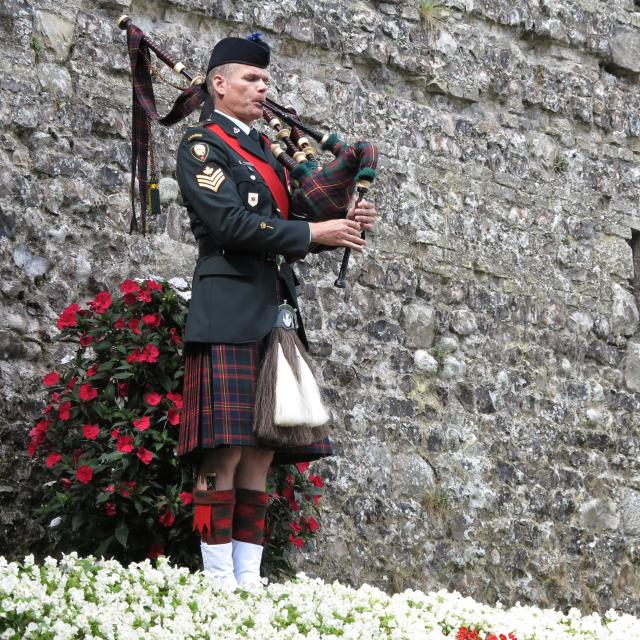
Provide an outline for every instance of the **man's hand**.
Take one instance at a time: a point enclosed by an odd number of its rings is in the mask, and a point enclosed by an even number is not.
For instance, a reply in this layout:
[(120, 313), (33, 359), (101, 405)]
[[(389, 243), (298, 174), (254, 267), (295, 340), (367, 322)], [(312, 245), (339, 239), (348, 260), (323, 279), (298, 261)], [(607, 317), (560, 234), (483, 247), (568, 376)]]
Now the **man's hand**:
[(310, 223), (311, 235), (311, 242), (322, 245), (334, 247), (348, 247), (356, 251), (361, 251), (366, 244), (365, 240), (361, 238), (361, 227), (360, 223), (347, 219), (335, 219), (314, 223)]
[(362, 230), (369, 230), (373, 229), (376, 218), (378, 214), (375, 203), (363, 200), (356, 207), (355, 203), (350, 207), (347, 213), (347, 219), (356, 221), (356, 222), (360, 223)]

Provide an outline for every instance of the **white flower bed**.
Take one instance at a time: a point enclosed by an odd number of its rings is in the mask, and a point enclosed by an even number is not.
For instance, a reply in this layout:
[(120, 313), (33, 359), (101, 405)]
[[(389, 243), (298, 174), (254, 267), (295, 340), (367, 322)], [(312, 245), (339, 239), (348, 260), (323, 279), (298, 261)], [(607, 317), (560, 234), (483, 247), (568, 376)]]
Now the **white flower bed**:
[(117, 562), (82, 559), (73, 554), (58, 562), (49, 558), (39, 567), (30, 556), (22, 564), (10, 563), (0, 556), (0, 639), (5, 640), (26, 640), (107, 639), (122, 640), (202, 638), (219, 640), (238, 639), (363, 639), (453, 640), (460, 626), (479, 628), (482, 640), (490, 632), (501, 634), (512, 632), (520, 640), (628, 640), (638, 637), (638, 618), (610, 611), (603, 618), (597, 615), (583, 616), (575, 609), (566, 616), (556, 611), (518, 606), (508, 609), (483, 605), (455, 593), (441, 592), (428, 594), (409, 590), (391, 597), (367, 584), (356, 590), (337, 583), (331, 584), (301, 576), (296, 581), (269, 585), (264, 591), (224, 593), (214, 590), (203, 573), (191, 574), (185, 569), (172, 567), (161, 559), (156, 569), (148, 562), (123, 567)]

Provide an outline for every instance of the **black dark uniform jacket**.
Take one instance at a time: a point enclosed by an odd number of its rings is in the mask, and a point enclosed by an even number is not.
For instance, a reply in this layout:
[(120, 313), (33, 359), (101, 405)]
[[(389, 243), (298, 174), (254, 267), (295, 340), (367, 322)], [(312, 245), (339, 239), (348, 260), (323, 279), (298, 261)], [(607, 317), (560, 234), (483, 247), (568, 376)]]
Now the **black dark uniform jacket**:
[[(260, 144), (245, 134), (223, 115), (214, 114), (213, 119), (188, 128), (179, 147), (177, 161), (177, 176), (183, 198), (190, 217), (192, 231), (199, 242), (200, 252), (193, 277), (192, 294), (185, 336), (186, 342), (237, 343), (253, 341), (265, 337), (273, 327), (277, 314), (276, 280), (280, 276), (287, 301), (298, 309), (295, 275), (287, 263), (277, 264), (274, 257), (284, 255), (289, 260), (303, 258), (309, 250), (310, 231), (308, 222), (300, 220), (285, 220), (280, 217), (268, 187), (254, 167), (204, 126), (216, 122), (230, 135), (236, 137), (243, 148), (268, 160), (284, 182), (284, 172), (270, 152), (264, 152)], [(299, 311), (300, 338), (306, 343)]]

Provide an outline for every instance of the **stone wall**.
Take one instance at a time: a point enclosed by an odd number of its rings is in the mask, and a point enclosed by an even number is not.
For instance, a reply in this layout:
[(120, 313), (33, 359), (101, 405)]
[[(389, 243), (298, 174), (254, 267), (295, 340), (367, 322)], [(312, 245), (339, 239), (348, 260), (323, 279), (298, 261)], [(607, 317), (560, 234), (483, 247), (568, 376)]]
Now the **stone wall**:
[(418, 0), (375, 2), (137, 0), (0, 0), (0, 138), (1, 366), (0, 543), (2, 553), (17, 554), (37, 547), (40, 533), (28, 519), (38, 478), (24, 453), (25, 438), (41, 400), (39, 379), (61, 356), (53, 321), (62, 308), (133, 275), (189, 276), (196, 255), (174, 181), (174, 155), (181, 128), (156, 130), (164, 212), (147, 237), (128, 235), (130, 85), (124, 36), (114, 21), (124, 11), (195, 72), (218, 37), (262, 30), (274, 47), (273, 92), (350, 140), (365, 138), (378, 143), (382, 170), (374, 191), (382, 219), (365, 255), (354, 258), (347, 292), (332, 287), (340, 255), (328, 253), (301, 263), (303, 303), (318, 370), (336, 415), (336, 456), (318, 465), (329, 486), (321, 541), (299, 564), (309, 573), (357, 584), (368, 580), (390, 591), (408, 587), (457, 589), (480, 599), (640, 612), (640, 466), (639, 462), (640, 350), (637, 309), (640, 225), (638, 152), (640, 148), (640, 13), (632, 0), (447, 0), (445, 9)]

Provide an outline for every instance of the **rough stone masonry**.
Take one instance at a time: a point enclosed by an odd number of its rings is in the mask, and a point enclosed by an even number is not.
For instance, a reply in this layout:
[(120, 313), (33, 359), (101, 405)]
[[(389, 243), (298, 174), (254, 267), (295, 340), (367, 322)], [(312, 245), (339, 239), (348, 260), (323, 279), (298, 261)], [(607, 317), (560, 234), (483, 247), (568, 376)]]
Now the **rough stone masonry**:
[[(26, 436), (41, 403), (41, 375), (60, 360), (54, 321), (62, 308), (128, 278), (149, 274), (190, 277), (196, 254), (174, 180), (175, 152), (181, 128), (155, 130), (164, 211), (147, 237), (128, 235), (130, 88), (125, 38), (114, 22), (123, 11), (196, 73), (218, 37), (262, 31), (274, 47), (273, 94), (294, 103), (311, 122), (322, 123), (351, 141), (368, 138), (379, 145), (381, 168), (374, 195), (383, 217), (365, 255), (353, 259), (347, 292), (332, 287), (341, 252), (312, 257), (300, 265), (304, 305), (322, 311), (307, 317), (315, 363), (335, 413), (336, 456), (318, 466), (329, 486), (320, 542), (299, 563), (309, 573), (354, 584), (371, 581), (387, 590), (450, 588), (483, 600), (640, 612), (640, 341), (638, 307), (640, 292), (640, 167), (640, 9), (633, 0), (463, 0), (309, 1), (159, 0), (0, 0), (0, 249), (2, 260), (0, 507), (0, 552), (15, 557), (36, 546), (41, 535), (28, 515), (39, 476), (24, 453)], [(158, 92), (166, 107), (177, 92), (166, 86)]]

